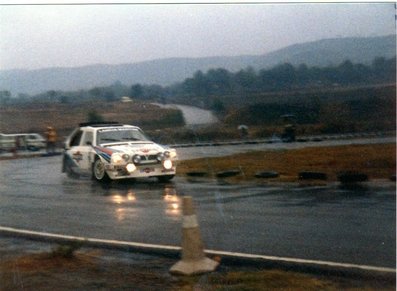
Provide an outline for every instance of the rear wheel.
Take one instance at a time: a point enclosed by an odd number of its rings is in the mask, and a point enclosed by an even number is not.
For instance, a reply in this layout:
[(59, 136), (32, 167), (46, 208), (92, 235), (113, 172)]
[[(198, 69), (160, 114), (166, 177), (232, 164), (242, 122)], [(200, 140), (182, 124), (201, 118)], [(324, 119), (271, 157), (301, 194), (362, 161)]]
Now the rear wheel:
[(92, 171), (92, 175), (95, 180), (102, 182), (106, 182), (110, 181), (110, 179), (105, 169), (105, 165), (100, 158), (97, 158), (94, 163), (93, 166)]

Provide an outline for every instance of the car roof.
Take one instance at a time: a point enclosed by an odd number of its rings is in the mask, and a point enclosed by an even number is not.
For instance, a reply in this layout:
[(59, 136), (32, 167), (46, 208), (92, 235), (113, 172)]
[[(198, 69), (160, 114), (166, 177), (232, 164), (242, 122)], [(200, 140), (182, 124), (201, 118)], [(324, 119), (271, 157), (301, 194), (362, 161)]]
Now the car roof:
[(133, 128), (137, 128), (139, 127), (135, 126), (123, 124), (116, 122), (87, 122), (83, 123), (80, 123), (79, 126), (80, 128), (85, 127), (91, 127), (96, 129), (105, 128), (109, 128), (126, 127)]

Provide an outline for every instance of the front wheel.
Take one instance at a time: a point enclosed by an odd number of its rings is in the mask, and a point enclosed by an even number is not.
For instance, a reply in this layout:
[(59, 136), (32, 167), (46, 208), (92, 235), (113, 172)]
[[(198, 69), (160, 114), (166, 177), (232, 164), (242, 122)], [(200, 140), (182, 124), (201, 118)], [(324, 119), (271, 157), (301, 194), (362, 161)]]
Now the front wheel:
[(110, 179), (105, 169), (105, 165), (102, 161), (101, 159), (97, 158), (94, 163), (93, 166), (92, 171), (92, 175), (95, 180), (102, 182), (106, 182), (110, 181)]

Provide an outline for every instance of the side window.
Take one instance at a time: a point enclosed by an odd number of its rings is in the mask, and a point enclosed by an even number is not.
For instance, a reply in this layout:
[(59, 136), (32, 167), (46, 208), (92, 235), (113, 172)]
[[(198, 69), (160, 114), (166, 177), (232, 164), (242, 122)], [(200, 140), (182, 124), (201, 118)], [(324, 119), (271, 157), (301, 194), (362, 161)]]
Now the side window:
[(80, 142), (82, 135), (83, 132), (80, 129), (72, 138), (70, 144), (70, 146), (77, 146), (81, 143)]
[(91, 144), (92, 146), (93, 142), (93, 133), (88, 131), (86, 131), (83, 138), (83, 141), (82, 145), (87, 145)]

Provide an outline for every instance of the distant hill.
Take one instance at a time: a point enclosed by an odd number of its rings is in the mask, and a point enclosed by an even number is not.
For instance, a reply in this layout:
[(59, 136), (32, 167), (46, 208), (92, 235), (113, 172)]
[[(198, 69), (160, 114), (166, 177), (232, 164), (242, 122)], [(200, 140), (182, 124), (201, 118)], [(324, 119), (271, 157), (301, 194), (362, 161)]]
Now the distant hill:
[(8, 90), (13, 94), (24, 93), (32, 95), (50, 90), (74, 91), (82, 89), (87, 89), (97, 86), (107, 86), (119, 81), (126, 85), (131, 85), (136, 83), (147, 84), (170, 85), (190, 77), (198, 70), (205, 72), (212, 68), (223, 68), (234, 72), (250, 66), (257, 70), (274, 66), (278, 64), (288, 62), (295, 66), (304, 63), (310, 66), (322, 66), (337, 65), (348, 59), (355, 63), (370, 64), (375, 57), (381, 57), (390, 58), (396, 56), (396, 35), (361, 38), (340, 38), (328, 39), (292, 45), (264, 55), (248, 56), (192, 58), (169, 58), (130, 64), (112, 65), (105, 65), (101, 64), (71, 68), (49, 68), (34, 70), (6, 70), (0, 71), (0, 90)]

